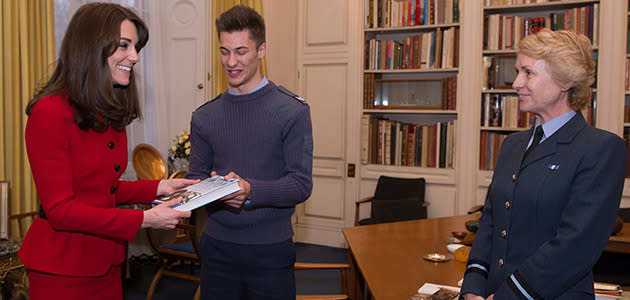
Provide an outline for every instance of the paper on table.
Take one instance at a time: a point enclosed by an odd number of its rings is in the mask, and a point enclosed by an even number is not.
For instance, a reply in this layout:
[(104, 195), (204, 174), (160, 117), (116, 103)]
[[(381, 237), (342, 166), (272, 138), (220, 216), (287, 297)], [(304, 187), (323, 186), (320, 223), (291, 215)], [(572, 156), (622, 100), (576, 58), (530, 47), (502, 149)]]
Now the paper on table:
[(435, 293), (441, 288), (452, 290), (458, 292), (460, 291), (460, 288), (452, 286), (441, 285), (437, 284), (429, 283), (425, 283), (418, 289), (418, 293), (423, 294), (431, 295)]

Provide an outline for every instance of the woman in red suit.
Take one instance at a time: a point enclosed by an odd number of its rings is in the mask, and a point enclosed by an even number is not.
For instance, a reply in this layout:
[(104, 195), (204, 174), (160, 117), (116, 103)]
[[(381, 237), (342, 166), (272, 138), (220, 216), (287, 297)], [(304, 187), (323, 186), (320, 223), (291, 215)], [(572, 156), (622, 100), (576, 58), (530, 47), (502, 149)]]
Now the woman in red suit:
[(129, 9), (115, 4), (95, 3), (82, 6), (71, 19), (63, 41), (55, 70), (50, 79), (27, 106), (26, 146), (30, 164), (41, 204), (40, 210), (23, 241), (19, 256), (29, 269), (30, 299), (122, 299), (121, 264), (125, 258), (125, 241), (132, 241), (140, 228), (173, 229), (180, 218), (190, 217), (190, 213), (173, 210), (169, 207), (182, 200), (174, 200), (145, 211), (115, 208), (118, 203), (149, 203), (158, 195), (167, 194), (196, 182), (184, 179), (144, 181), (120, 181), (120, 177), (126, 168), (128, 156), (125, 126), (141, 115), (133, 69), (139, 58), (138, 53), (148, 41), (148, 30), (143, 21)]

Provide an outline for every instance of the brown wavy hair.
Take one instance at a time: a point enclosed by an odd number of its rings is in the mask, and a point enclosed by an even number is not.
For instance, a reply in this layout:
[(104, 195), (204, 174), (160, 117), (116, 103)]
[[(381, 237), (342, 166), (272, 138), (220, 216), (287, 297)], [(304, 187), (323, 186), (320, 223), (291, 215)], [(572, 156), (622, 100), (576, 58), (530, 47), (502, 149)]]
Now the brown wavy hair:
[(137, 118), (141, 117), (139, 99), (134, 73), (131, 72), (129, 86), (114, 85), (107, 60), (118, 48), (120, 44), (121, 23), (125, 20), (131, 21), (136, 27), (138, 34), (138, 40), (134, 47), (138, 54), (148, 41), (149, 35), (147, 26), (132, 10), (116, 4), (108, 3), (92, 3), (81, 6), (72, 17), (62, 42), (59, 55), (54, 72), (47, 82), (36, 94), (28, 104), (26, 110), (27, 116), (31, 112), (36, 103), (42, 98), (50, 95), (59, 94), (66, 95), (74, 110), (73, 120), (83, 130), (92, 129), (99, 132), (103, 132), (110, 126), (120, 130)]
[(535, 59), (543, 59), (548, 65), (553, 79), (561, 84), (566, 84), (573, 83), (569, 91), (569, 105), (573, 110), (578, 111), (585, 107), (590, 101), (592, 95), (591, 86), (594, 82), (594, 78), (596, 63), (592, 56), (592, 46), (590, 40), (584, 35), (565, 30), (552, 31), (548, 29), (543, 29), (534, 35), (530, 35), (519, 42), (519, 53)]

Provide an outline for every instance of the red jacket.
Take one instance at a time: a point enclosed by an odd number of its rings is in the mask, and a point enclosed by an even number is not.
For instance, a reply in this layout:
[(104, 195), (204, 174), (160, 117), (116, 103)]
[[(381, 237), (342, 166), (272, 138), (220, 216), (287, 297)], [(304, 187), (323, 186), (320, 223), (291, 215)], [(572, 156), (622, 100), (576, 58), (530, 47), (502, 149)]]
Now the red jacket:
[(105, 274), (111, 266), (122, 263), (125, 257), (125, 242), (133, 240), (143, 221), (143, 211), (115, 208), (116, 204), (127, 203), (148, 203), (155, 198), (159, 181), (142, 181), (128, 182), (118, 180), (128, 164), (126, 130), (116, 130), (110, 127), (102, 134), (93, 130), (83, 131), (73, 121), (73, 109), (64, 96), (49, 96), (38, 100), (28, 119), (26, 129), (26, 148), (39, 198), (47, 219), (36, 217), (25, 238), (19, 252), (19, 257), (28, 268), (47, 273), (76, 276), (97, 276)]

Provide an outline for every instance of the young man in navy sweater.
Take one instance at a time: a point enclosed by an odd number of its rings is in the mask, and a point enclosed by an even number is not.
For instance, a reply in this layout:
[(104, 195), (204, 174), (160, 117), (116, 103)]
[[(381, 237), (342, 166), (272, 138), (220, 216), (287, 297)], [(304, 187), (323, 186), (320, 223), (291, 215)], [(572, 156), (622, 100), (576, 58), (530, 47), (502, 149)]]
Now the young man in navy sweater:
[(201, 240), (202, 261), (201, 282), (201, 295), (203, 299), (295, 299), (295, 281), (294, 274), (295, 250), (292, 239), (293, 233), (291, 218), (297, 204), (304, 202), (312, 192), (312, 163), (313, 141), (309, 106), (298, 96), (268, 80), (260, 72), (260, 64), (266, 52), (264, 20), (256, 11), (245, 6), (235, 6), (221, 15), (216, 22), (222, 65), (230, 85), (225, 92), (198, 108), (192, 115), (191, 128), (191, 154), (190, 169), (186, 177), (202, 179), (214, 175), (222, 175), (226, 178), (238, 178), (241, 190), (208, 206), (208, 217)]

